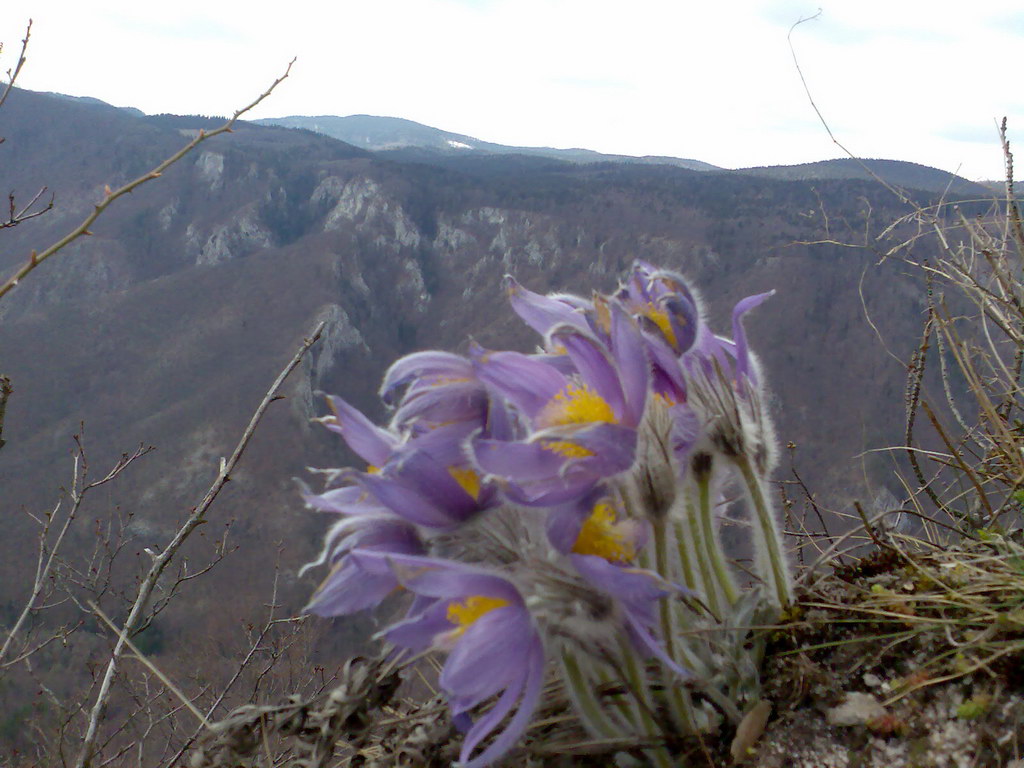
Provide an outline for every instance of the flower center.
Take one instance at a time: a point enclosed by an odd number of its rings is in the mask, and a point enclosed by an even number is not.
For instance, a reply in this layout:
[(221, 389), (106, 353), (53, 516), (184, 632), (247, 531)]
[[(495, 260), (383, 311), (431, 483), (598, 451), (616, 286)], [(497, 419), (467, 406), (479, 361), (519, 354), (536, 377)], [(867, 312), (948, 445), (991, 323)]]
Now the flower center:
[(478, 595), (471, 596), (460, 602), (453, 602), (449, 604), (446, 616), (449, 622), (457, 626), (449, 635), (449, 639), (453, 639), (462, 635), (472, 624), (491, 611), (509, 605), (509, 601), (505, 599)]
[(631, 536), (628, 523), (617, 522), (615, 512), (612, 506), (604, 501), (594, 506), (591, 514), (583, 524), (572, 550), (575, 554), (596, 555), (612, 562), (624, 563), (633, 560), (636, 555), (636, 548)]
[(584, 384), (569, 384), (546, 405), (541, 418), (547, 426), (558, 426), (572, 424), (583, 424), (595, 422), (616, 423), (617, 419), (611, 406), (589, 386)]
[(594, 452), (583, 446), (568, 441), (550, 440), (544, 440), (541, 444), (544, 449), (552, 452), (559, 456), (572, 459), (577, 458), (585, 458), (594, 455)]
[(678, 350), (678, 343), (667, 312), (656, 308), (652, 303), (648, 303), (641, 307), (639, 311), (656, 325), (674, 350)]
[(481, 487), (480, 477), (475, 471), (469, 468), (452, 467), (448, 467), (448, 471), (451, 476), (467, 494), (475, 500), (478, 500)]

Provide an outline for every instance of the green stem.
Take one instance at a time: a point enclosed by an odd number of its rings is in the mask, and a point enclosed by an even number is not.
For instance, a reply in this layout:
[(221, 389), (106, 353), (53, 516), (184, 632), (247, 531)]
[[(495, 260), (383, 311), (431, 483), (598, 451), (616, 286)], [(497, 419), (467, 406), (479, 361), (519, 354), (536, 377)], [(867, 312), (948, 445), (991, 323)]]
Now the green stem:
[(689, 505), (687, 519), (693, 544), (704, 585), (704, 597), (708, 606), (716, 619), (721, 620), (722, 614), (719, 603), (719, 591), (716, 586), (711, 567), (708, 561), (709, 555), (709, 544), (703, 541), (700, 521), (698, 515), (691, 505)]
[[(654, 737), (663, 735), (654, 716), (653, 700), (646, 679), (645, 671), (638, 663), (636, 655), (628, 640), (623, 640), (621, 646), (627, 684), (633, 693), (638, 725), (642, 725), (647, 732), (638, 735)], [(652, 764), (660, 768), (674, 768), (675, 764), (665, 747), (658, 747), (644, 750), (645, 754), (651, 758)]]
[(574, 654), (566, 649), (561, 656), (561, 661), (564, 677), (577, 712), (586, 730), (595, 738), (614, 738), (622, 735), (606, 715), (594, 693), (594, 687), (583, 673)]
[[(667, 667), (663, 669), (663, 682), (666, 692), (666, 698), (677, 725), (684, 733), (696, 733), (696, 721), (692, 708), (692, 702), (687, 691), (679, 690), (674, 672)], [(671, 566), (668, 541), (671, 533), (667, 519), (661, 519), (654, 527), (656, 571), (669, 582), (676, 582), (675, 574)], [(673, 607), (669, 595), (660, 600), (661, 633), (668, 657), (679, 664), (679, 655)]]
[(743, 475), (752, 503), (756, 512), (763, 545), (761, 561), (767, 555), (776, 597), (780, 607), (784, 608), (792, 603), (792, 588), (788, 566), (784, 561), (782, 553), (782, 545), (776, 523), (768, 506), (760, 480), (755, 474), (746, 455), (740, 455), (734, 460)]
[[(673, 581), (669, 560), (667, 520), (661, 519), (654, 526), (656, 572), (667, 581)], [(675, 635), (673, 623), (671, 616), (671, 604), (667, 598), (663, 598), (659, 604), (663, 637), (668, 655), (676, 661), (675, 648)]]
[(725, 598), (730, 605), (735, 605), (739, 597), (732, 575), (725, 559), (721, 544), (715, 530), (710, 495), (710, 473), (698, 478), (699, 504), (701, 521), (706, 545), (710, 551), (712, 564), (717, 576), (718, 585), (722, 588)]
[[(687, 538), (684, 534), (682, 527), (681, 521), (675, 520), (676, 544), (681, 567), (684, 585), (695, 592), (699, 592), (700, 589), (687, 544)], [(692, 505), (688, 503), (686, 512), (688, 516), (692, 511)]]

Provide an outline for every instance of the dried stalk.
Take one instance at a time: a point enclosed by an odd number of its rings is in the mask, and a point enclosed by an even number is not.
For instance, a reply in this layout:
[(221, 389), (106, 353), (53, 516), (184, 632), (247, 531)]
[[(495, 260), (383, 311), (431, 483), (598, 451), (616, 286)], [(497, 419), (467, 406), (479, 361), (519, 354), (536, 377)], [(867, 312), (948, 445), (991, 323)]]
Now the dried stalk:
[[(25, 35), (22, 41), (22, 48), (17, 62), (13, 70), (8, 70), (8, 82), (2, 94), (0, 94), (0, 107), (2, 107), (14, 85), (26, 61), (26, 53), (30, 38), (32, 25), (32, 20), (30, 19), (27, 25)], [(0, 143), (4, 140), (0, 138)]]
[(15, 658), (4, 661), (13, 646), (14, 641), (28, 617), (37, 608), (37, 601), (46, 585), (67, 534), (87, 493), (112, 481), (133, 463), (152, 449), (141, 446), (132, 454), (124, 454), (104, 477), (84, 485), (87, 469), (84, 460), (84, 450), (80, 441), (74, 459), (72, 487), (70, 494), (71, 506), (55, 539), (47, 552), (47, 540), (51, 525), (59, 512), (63, 498), (47, 516), (40, 538), (36, 570), (31, 593), (23, 608), (0, 649), (0, 670), (23, 660), (41, 646), (20, 654)]
[(279, 398), (277, 394), (287, 377), (298, 365), (309, 348), (319, 339), (326, 323), (320, 322), (275, 380), (255, 411), (229, 459), (222, 459), (218, 475), (200, 503), (191, 513), (169, 544), (155, 557), (148, 572), (139, 585), (138, 592), (104, 672), (98, 693), (90, 711), (87, 728), (78, 757), (74, 763), (75, 768), (85, 768), (91, 765), (95, 755), (98, 730), (106, 709), (117, 664), (125, 646), (124, 638), (133, 633), (139, 624), (154, 588), (165, 569), (195, 529), (203, 523), (207, 512), (230, 477), (270, 403)]

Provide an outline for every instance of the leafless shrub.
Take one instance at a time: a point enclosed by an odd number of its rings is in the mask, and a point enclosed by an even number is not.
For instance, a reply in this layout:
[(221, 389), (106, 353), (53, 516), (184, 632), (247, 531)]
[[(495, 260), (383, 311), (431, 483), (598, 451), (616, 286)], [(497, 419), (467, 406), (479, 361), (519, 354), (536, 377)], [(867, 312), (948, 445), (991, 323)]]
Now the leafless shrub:
[[(23, 604), (6, 619), (0, 639), (0, 678), (6, 699), (14, 698), (13, 711), (0, 712), (0, 727), (14, 738), (11, 764), (100, 766), (124, 764), (175, 767), (220, 711), (243, 702), (278, 697), (286, 690), (307, 696), (320, 694), (334, 685), (336, 674), (307, 662), (309, 650), (317, 635), (303, 620), (281, 614), (277, 596), (277, 571), (265, 622), (244, 628), (212, 678), (200, 664), (192, 674), (176, 668), (174, 681), (147, 657), (161, 612), (180, 601), (185, 587), (206, 575), (235, 550), (227, 544), (229, 521), (204, 563), (187, 560), (183, 546), (208, 517), (210, 509), (237, 466), (260, 421), (288, 377), (323, 331), (321, 323), (304, 341), (261, 400), (231, 456), (221, 459), (214, 482), (168, 542), (145, 548), (133, 565), (125, 555), (134, 538), (132, 509), (91, 510), (99, 487), (114, 483), (151, 449), (142, 446), (124, 455), (100, 477), (91, 475), (83, 430), (75, 438), (71, 481), (50, 510), (31, 514), (38, 526), (36, 566)], [(207, 139), (232, 131), (235, 122), (269, 95), (289, 75), (289, 69), (254, 101), (234, 113), (221, 127), (198, 135), (147, 173), (104, 196), (80, 224), (46, 248), (32, 251), (14, 273), (0, 280), (0, 300), (41, 263), (90, 231), (90, 227), (123, 196), (152, 181)], [(44, 187), (24, 205), (8, 194), (8, 216), (0, 216), (0, 229), (8, 229), (43, 215), (54, 206)], [(29, 21), (19, 58), (0, 94), (2, 107), (24, 65), (32, 27)], [(14, 389), (9, 377), (0, 376), (0, 448), (5, 411)]]
[[(908, 367), (906, 452), (916, 482), (910, 488), (911, 512), (924, 520), (924, 530), (930, 541), (943, 539), (943, 521), (951, 522), (959, 534), (975, 537), (978, 530), (1010, 530), (1020, 526), (1024, 480), (1024, 424), (1021, 413), (1024, 397), (1020, 382), (1024, 350), (1024, 238), (1019, 201), (1014, 191), (1013, 160), (1004, 119), (999, 128), (1006, 168), (1005, 195), (985, 213), (967, 215), (962, 204), (944, 204), (916, 210), (888, 229), (884, 236), (903, 226), (914, 231), (883, 251), (883, 258), (897, 258), (920, 269), (926, 280), (928, 302), (921, 342)], [(942, 394), (932, 396), (921, 385), (928, 364), (938, 366)], [(922, 422), (931, 430), (938, 443), (927, 450), (917, 442), (917, 423)], [(916, 256), (926, 241), (930, 259)]]

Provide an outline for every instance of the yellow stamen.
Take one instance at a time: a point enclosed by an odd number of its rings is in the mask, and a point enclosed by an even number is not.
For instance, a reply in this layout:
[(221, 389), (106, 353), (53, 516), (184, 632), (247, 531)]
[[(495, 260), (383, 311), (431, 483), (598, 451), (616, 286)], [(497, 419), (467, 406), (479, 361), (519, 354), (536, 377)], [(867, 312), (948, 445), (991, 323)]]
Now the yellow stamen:
[(606, 401), (590, 387), (584, 384), (569, 384), (544, 407), (538, 419), (545, 426), (559, 426), (571, 424), (583, 424), (595, 422), (616, 423), (617, 419), (610, 404)]
[(430, 381), (429, 384), (431, 387), (435, 387), (458, 383), (465, 383), (471, 381), (471, 379), (467, 377), (449, 376), (438, 376)]
[(626, 563), (636, 558), (636, 547), (630, 539), (630, 534), (627, 523), (617, 522), (615, 511), (610, 504), (603, 502), (596, 505), (582, 527), (572, 550), (575, 554), (596, 555), (613, 562)]
[(664, 407), (671, 407), (680, 403), (675, 398), (665, 393), (658, 392), (652, 394), (652, 399), (659, 401)]
[(473, 470), (469, 468), (452, 467), (448, 467), (448, 472), (464, 491), (476, 501), (479, 497), (481, 483), (479, 475)]
[(370, 464), (367, 466), (366, 473), (369, 474), (380, 474), (381, 470), (380, 467)]
[(456, 638), (464, 633), (466, 629), (488, 612), (509, 605), (509, 601), (499, 598), (484, 596), (470, 596), (463, 601), (449, 603), (446, 616), (448, 621), (458, 626), (449, 635), (450, 640)]
[(580, 445), (568, 441), (546, 440), (541, 443), (543, 448), (565, 458), (585, 458), (594, 455), (594, 452)]
[(656, 324), (673, 349), (678, 349), (678, 343), (667, 312), (657, 309), (652, 303), (648, 303), (640, 308), (640, 312), (646, 317)]
[(595, 318), (598, 325), (605, 333), (611, 333), (611, 311), (607, 300), (604, 296), (595, 293), (593, 297), (593, 304), (595, 311)]

